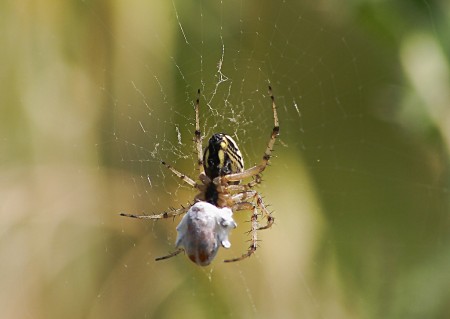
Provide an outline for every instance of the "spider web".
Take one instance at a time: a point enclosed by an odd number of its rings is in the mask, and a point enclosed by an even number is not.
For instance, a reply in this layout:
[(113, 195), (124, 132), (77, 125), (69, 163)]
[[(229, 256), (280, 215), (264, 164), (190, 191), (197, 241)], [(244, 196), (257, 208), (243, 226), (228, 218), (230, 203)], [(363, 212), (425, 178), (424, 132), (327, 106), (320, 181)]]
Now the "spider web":
[[(157, 276), (161, 269), (179, 262), (188, 268), (184, 276), (173, 269), (167, 271), (166, 277), (175, 276), (157, 311), (170, 313), (170, 298), (177, 297), (176, 305), (199, 311), (193, 296), (208, 306), (202, 310), (205, 315), (221, 308), (225, 317), (291, 316), (301, 313), (306, 316), (327, 317), (333, 296), (325, 295), (320, 286), (340, 290), (352, 298), (352, 289), (363, 293), (364, 297), (354, 314), (347, 310), (344, 301), (336, 310), (340, 317), (355, 316), (365, 312), (364, 303), (371, 303), (370, 291), (364, 291), (366, 271), (357, 254), (369, 249), (376, 250), (381, 261), (383, 248), (405, 255), (394, 262), (404, 263), (410, 258), (418, 258), (447, 239), (442, 225), (434, 235), (428, 230), (448, 221), (443, 215), (447, 208), (445, 199), (448, 191), (446, 184), (435, 180), (429, 171), (417, 169), (428, 165), (426, 152), (419, 152), (415, 146), (421, 140), (404, 138), (405, 131), (400, 132), (398, 114), (387, 106), (387, 101), (400, 101), (391, 88), (399, 83), (389, 52), (381, 51), (358, 32), (329, 17), (334, 7), (308, 7), (289, 1), (264, 4), (244, 1), (194, 2), (173, 1), (167, 4), (158, 4), (151, 13), (146, 5), (117, 7), (117, 31), (113, 32), (116, 56), (111, 68), (113, 81), (106, 91), (112, 111), (108, 129), (112, 141), (107, 161), (123, 172), (124, 204), (120, 209), (129, 213), (157, 213), (172, 207), (177, 208), (192, 200), (196, 192), (183, 183), (159, 163), (164, 160), (196, 181), (198, 174), (193, 140), (195, 127), (194, 101), (200, 88), (200, 120), (204, 146), (214, 132), (227, 132), (239, 143), (247, 167), (259, 162), (269, 137), (273, 123), (267, 87), (272, 86), (279, 112), (281, 135), (276, 145), (272, 165), (264, 174), (264, 181), (259, 189), (276, 213), (277, 223), (272, 231), (260, 232), (261, 247), (251, 260), (224, 268), (220, 260), (242, 254), (247, 248), (248, 213), (236, 216), (239, 226), (231, 236), (232, 250), (220, 253), (212, 269), (197, 270), (185, 259), (154, 264), (153, 259), (173, 248), (178, 220), (148, 223), (130, 220), (122, 221), (124, 234), (128, 223), (138, 222), (141, 233), (129, 240), (130, 245), (140, 247), (152, 276)], [(384, 264), (375, 257), (373, 273), (382, 273)], [(287, 264), (291, 264), (297, 275), (280, 274)], [(432, 211), (438, 222), (423, 215), (422, 211)], [(152, 280), (152, 285), (165, 286), (158, 280)], [(395, 214), (405, 210), (411, 211), (411, 215)], [(395, 290), (405, 286), (396, 286), (390, 292), (397, 297)], [(318, 274), (327, 278), (322, 281), (314, 277)], [(400, 234), (396, 228), (408, 225)], [(270, 279), (261, 283), (260, 275)], [(389, 218), (387, 228), (381, 226)], [(137, 261), (132, 257), (126, 265)], [(348, 284), (340, 287), (340, 279)], [(312, 271), (310, 263), (319, 268)], [(406, 205), (405, 200), (416, 198)], [(391, 191), (383, 191), (387, 184)]]
[[(259, 161), (269, 136), (273, 123), (267, 88), (269, 84), (273, 87), (280, 115), (283, 119), (282, 129), (290, 130), (280, 137), (281, 147), (292, 147), (311, 148), (305, 143), (304, 133), (320, 129), (326, 125), (340, 125), (345, 119), (361, 118), (361, 110), (350, 110), (346, 105), (350, 99), (359, 99), (358, 91), (362, 90), (356, 59), (344, 36), (314, 21), (307, 9), (288, 2), (262, 8), (237, 1), (227, 4), (207, 5), (203, 4), (189, 5), (173, 2), (171, 7), (165, 9), (171, 18), (168, 27), (174, 35), (170, 37), (159, 30), (157, 21), (150, 24), (148, 34), (140, 35), (135, 33), (127, 43), (118, 40), (125, 61), (136, 55), (135, 46), (151, 57), (137, 62), (137, 67), (145, 70), (140, 79), (130, 76), (119, 79), (114, 92), (115, 118), (114, 136), (118, 141), (120, 160), (137, 173), (138, 179), (134, 181), (137, 197), (143, 196), (153, 204), (154, 197), (145, 195), (151, 188), (167, 186), (169, 172), (159, 164), (161, 160), (167, 161), (195, 179), (197, 175), (193, 140), (194, 130), (194, 104), (197, 89), (201, 89), (200, 106), (200, 120), (204, 146), (213, 133), (223, 131), (235, 138), (241, 147), (247, 167)], [(308, 118), (308, 124), (302, 120), (312, 108), (319, 118)], [(323, 43), (329, 41), (334, 43), (333, 50), (326, 48)], [(178, 181), (175, 192), (187, 187)], [(314, 140), (312, 148), (320, 148), (325, 146)], [(336, 56), (345, 57), (337, 65)], [(163, 70), (155, 69), (159, 64), (165, 65)], [(119, 67), (128, 69), (129, 64), (123, 63)], [(125, 99), (121, 97), (121, 91), (127, 94)], [(151, 38), (143, 44), (145, 36)], [(172, 78), (168, 79), (167, 71)]]

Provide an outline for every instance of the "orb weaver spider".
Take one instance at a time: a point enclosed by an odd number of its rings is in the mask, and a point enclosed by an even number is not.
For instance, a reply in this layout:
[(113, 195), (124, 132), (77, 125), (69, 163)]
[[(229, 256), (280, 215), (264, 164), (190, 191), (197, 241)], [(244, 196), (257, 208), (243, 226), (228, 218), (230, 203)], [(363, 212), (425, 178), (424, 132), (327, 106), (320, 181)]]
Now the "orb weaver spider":
[[(261, 183), (261, 174), (266, 168), (271, 157), (274, 144), (279, 134), (279, 124), (275, 101), (270, 85), (268, 89), (272, 106), (274, 125), (267, 145), (260, 163), (248, 169), (244, 169), (244, 163), (242, 155), (234, 139), (224, 133), (217, 133), (212, 135), (204, 152), (203, 153), (199, 117), (199, 106), (200, 90), (197, 91), (197, 97), (195, 105), (195, 134), (194, 138), (196, 149), (200, 184), (163, 161), (161, 163), (184, 182), (199, 191), (194, 200), (194, 204), (188, 207), (183, 207), (155, 215), (139, 215), (120, 213), (121, 216), (143, 219), (163, 219), (185, 214), (177, 227), (178, 235), (176, 242), (177, 250), (165, 256), (155, 258), (161, 260), (173, 257), (184, 251), (193, 262), (202, 266), (209, 265), (214, 258), (220, 246), (229, 248), (228, 232), (237, 226), (232, 217), (234, 211), (248, 210), (252, 211), (250, 235), (251, 233), (250, 245), (245, 253), (238, 257), (226, 260), (224, 262), (233, 262), (242, 260), (251, 256), (258, 247), (257, 231), (270, 228), (274, 222), (274, 218), (265, 205), (261, 195), (252, 188)], [(266, 221), (265, 225), (260, 226), (258, 219), (260, 214)], [(240, 184), (243, 179), (252, 178), (251, 182)]]

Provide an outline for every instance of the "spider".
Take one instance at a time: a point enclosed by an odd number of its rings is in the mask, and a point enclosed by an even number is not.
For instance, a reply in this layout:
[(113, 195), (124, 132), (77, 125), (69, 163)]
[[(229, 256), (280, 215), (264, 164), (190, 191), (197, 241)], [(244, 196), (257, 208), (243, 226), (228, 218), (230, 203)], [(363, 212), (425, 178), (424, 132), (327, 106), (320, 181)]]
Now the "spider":
[[(156, 258), (157, 261), (173, 257), (184, 251), (193, 262), (203, 266), (208, 265), (215, 256), (220, 245), (226, 248), (231, 247), (228, 238), (228, 232), (237, 225), (232, 218), (232, 212), (246, 210), (252, 211), (250, 235), (250, 245), (245, 253), (238, 257), (226, 260), (224, 262), (233, 262), (240, 261), (251, 256), (258, 247), (257, 231), (270, 228), (274, 222), (274, 218), (265, 205), (260, 194), (253, 188), (261, 182), (261, 174), (267, 166), (271, 157), (274, 144), (279, 134), (279, 124), (275, 101), (270, 85), (268, 90), (272, 104), (274, 125), (260, 164), (244, 170), (244, 163), (242, 155), (237, 144), (232, 137), (224, 133), (217, 133), (212, 135), (204, 152), (202, 148), (202, 139), (199, 120), (199, 106), (200, 90), (197, 91), (197, 97), (195, 105), (195, 134), (194, 138), (196, 149), (200, 184), (163, 161), (161, 163), (175, 175), (199, 192), (195, 197), (193, 205), (172, 210), (155, 215), (139, 215), (120, 213), (121, 216), (143, 219), (161, 219), (170, 218), (187, 213), (177, 227), (178, 237), (176, 242), (177, 250), (165, 256)], [(265, 225), (260, 226), (258, 219), (260, 215), (266, 220)], [(252, 178), (250, 182), (241, 185), (241, 180)]]

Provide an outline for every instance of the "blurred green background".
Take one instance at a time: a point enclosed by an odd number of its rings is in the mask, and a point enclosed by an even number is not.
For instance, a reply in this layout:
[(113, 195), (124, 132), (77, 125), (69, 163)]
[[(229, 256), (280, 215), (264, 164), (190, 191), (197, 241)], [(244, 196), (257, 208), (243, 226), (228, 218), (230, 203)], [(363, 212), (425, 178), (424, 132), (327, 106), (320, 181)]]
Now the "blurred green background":
[[(448, 1), (321, 1), (310, 4), (293, 1), (88, 1), (3, 1), (0, 5), (0, 109), (0, 239), (0, 302), (3, 318), (317, 318), (450, 318), (450, 240), (448, 151), (450, 146), (450, 5)], [(241, 255), (247, 247), (248, 213), (235, 214), (239, 227), (231, 235), (232, 249), (220, 251), (212, 265), (201, 269), (182, 256), (155, 263), (154, 258), (173, 250), (178, 219), (153, 223), (119, 217), (118, 212), (159, 212), (191, 201), (195, 194), (159, 165), (162, 158), (194, 178), (197, 174), (193, 146), (193, 101), (201, 88), (202, 128), (207, 139), (212, 132), (227, 131), (238, 140), (248, 167), (260, 159), (271, 130), (272, 120), (267, 85), (272, 84), (279, 111), (281, 135), (260, 189), (277, 219), (274, 228), (260, 232), (261, 246), (251, 259), (226, 265), (221, 260)]]

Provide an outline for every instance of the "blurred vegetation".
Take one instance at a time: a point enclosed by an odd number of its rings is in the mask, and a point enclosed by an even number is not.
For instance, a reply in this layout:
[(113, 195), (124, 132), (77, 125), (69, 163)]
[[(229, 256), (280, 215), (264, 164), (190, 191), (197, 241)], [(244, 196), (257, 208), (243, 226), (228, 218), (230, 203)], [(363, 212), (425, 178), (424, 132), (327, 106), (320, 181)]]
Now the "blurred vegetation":
[[(0, 4), (0, 97), (0, 170), (0, 240), (0, 304), (4, 318), (230, 318), (450, 318), (449, 198), (450, 100), (450, 4), (443, 0), (318, 2), (310, 5), (287, 1), (172, 2), (68, 1), (59, 3), (43, 0), (22, 2), (5, 1)], [(118, 217), (117, 212), (157, 212), (186, 202), (195, 196), (158, 166), (158, 157), (175, 161), (180, 170), (193, 172), (193, 152), (188, 138), (177, 144), (177, 129), (183, 138), (192, 134), (192, 101), (201, 86), (205, 136), (223, 127), (243, 139), (248, 165), (259, 158), (271, 126), (266, 90), (268, 80), (273, 85), (279, 109), (282, 135), (261, 189), (275, 213), (276, 226), (261, 234), (261, 247), (251, 259), (235, 264), (221, 264), (223, 258), (240, 254), (247, 245), (243, 227), (233, 232), (231, 252), (220, 252), (212, 267), (199, 268), (183, 256), (155, 264), (154, 259), (173, 248), (177, 220), (146, 223)], [(246, 215), (237, 217), (239, 225), (246, 227)]]

